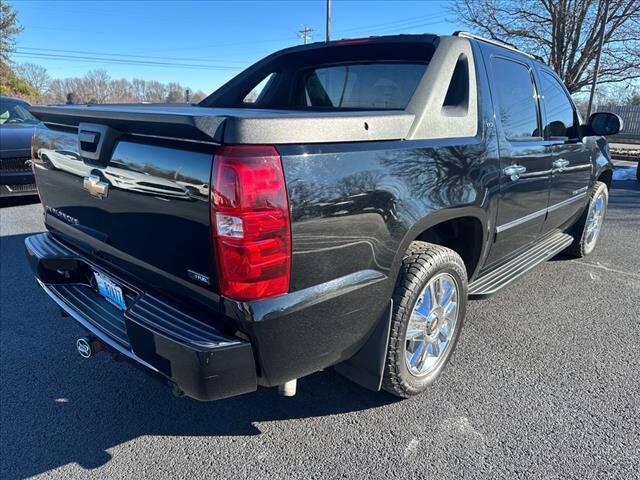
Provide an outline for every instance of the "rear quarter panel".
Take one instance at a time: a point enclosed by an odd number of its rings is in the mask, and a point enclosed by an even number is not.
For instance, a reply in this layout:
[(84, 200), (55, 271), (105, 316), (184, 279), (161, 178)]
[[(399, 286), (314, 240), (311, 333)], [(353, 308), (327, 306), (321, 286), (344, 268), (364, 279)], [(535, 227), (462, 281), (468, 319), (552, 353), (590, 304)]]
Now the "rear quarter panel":
[(475, 216), (485, 225), (492, 222), (491, 212), (495, 212), (495, 196), (489, 192), (497, 187), (498, 166), (494, 142), (472, 138), (453, 140), (380, 142), (319, 145), (279, 146), (287, 184), (292, 222), (292, 261), (291, 294), (264, 302), (256, 302), (251, 306), (252, 322), (246, 327), (256, 344), (264, 383), (275, 385), (348, 359), (358, 351), (386, 313), (402, 258), (410, 242), (430, 226), (456, 216)]
[(459, 216), (475, 216), (485, 225), (490, 221), (489, 209), (493, 196), (489, 193), (499, 172), (495, 150), (487, 147), (492, 143), (476, 138), (446, 140), (382, 142), (325, 145), (289, 146), (278, 147), (283, 159), (292, 219), (292, 290), (301, 289), (361, 270), (375, 270), (394, 280), (405, 247), (430, 225)]

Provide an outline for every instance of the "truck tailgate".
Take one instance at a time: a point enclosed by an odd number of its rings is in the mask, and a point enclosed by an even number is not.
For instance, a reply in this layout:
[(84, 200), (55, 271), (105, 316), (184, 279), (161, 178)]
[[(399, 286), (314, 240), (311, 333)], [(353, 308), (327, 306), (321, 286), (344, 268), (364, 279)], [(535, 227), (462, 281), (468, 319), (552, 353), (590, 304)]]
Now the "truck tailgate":
[(201, 297), (208, 305), (218, 297), (214, 292), (216, 284), (209, 215), (209, 185), (214, 145), (191, 142), (162, 140), (120, 132), (112, 146), (105, 146), (103, 158), (89, 161), (80, 156), (77, 128), (42, 123), (35, 131), (33, 143), (34, 171), (44, 209), (47, 227), (59, 237), (72, 244), (98, 263), (107, 263), (143, 285), (149, 285), (157, 290), (177, 294), (189, 292), (191, 297)]

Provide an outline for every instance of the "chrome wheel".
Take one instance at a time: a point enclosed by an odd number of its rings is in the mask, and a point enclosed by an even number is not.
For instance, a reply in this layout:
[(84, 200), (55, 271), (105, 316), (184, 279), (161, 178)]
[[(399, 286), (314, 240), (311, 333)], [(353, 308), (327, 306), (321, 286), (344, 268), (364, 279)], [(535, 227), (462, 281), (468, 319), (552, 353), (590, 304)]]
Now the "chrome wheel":
[(607, 200), (604, 193), (601, 189), (592, 200), (589, 209), (585, 229), (585, 248), (590, 251), (595, 244), (600, 233), (606, 210), (607, 204)]
[(411, 314), (405, 337), (405, 363), (410, 373), (415, 376), (423, 376), (434, 370), (442, 360), (451, 344), (458, 318), (459, 308), (459, 287), (453, 276), (448, 273), (440, 273), (429, 280), (418, 298)]

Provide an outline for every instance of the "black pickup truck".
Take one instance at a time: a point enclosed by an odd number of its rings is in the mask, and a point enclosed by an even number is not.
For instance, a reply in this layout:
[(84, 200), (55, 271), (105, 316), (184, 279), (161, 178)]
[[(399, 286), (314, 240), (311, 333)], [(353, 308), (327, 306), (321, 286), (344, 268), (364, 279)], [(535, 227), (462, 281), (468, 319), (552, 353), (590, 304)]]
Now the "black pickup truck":
[(31, 112), (41, 121), (33, 138), (34, 169), (49, 231), (26, 238), (26, 252), (39, 284), (60, 308), (89, 332), (77, 341), (78, 352), (87, 358), (102, 349), (126, 356), (169, 384), (175, 393), (206, 401), (254, 391), (259, 386), (279, 386), (286, 396), (295, 393), (296, 379), (329, 367), (368, 388), (406, 397), (421, 392), (439, 375), (453, 351), (462, 328), (467, 300), (490, 295), (562, 250), (577, 256), (588, 255), (596, 246), (606, 209), (613, 168), (604, 136), (622, 128), (618, 116), (597, 112), (584, 125), (561, 81), (551, 69), (533, 57), (507, 45), (460, 32), (451, 36), (407, 35), (348, 40), (299, 46), (274, 53), (245, 70), (196, 106), (114, 105), (34, 107)]

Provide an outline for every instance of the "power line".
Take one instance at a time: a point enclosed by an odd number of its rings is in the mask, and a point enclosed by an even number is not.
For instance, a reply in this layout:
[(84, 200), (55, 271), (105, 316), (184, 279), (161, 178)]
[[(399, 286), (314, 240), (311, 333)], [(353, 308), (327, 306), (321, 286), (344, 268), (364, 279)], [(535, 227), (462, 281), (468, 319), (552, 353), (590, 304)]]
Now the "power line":
[[(150, 56), (135, 54), (124, 54), (120, 53), (28, 47), (19, 47), (14, 56), (35, 59), (62, 60), (74, 62), (87, 62), (107, 64), (140, 65), (162, 67), (219, 70), (238, 70), (242, 68), (227, 65), (213, 64), (176, 63), (180, 62), (208, 62), (208, 58)], [(357, 27), (340, 31), (340, 33), (369, 31), (373, 29), (375, 33), (383, 33), (399, 29), (411, 29), (434, 24), (441, 22), (447, 14), (447, 12), (431, 15), (424, 15), (364, 26)], [(314, 30), (305, 24), (298, 34), (306, 45), (311, 39), (311, 35)], [(215, 48), (245, 44), (252, 44), (256, 42), (238, 42), (206, 46), (197, 46), (192, 48)], [(217, 59), (217, 63), (234, 63), (246, 65), (250, 62), (238, 60), (227, 60)], [(284, 39), (272, 39), (261, 41), (261, 43), (282, 41)], [(94, 55), (113, 58), (102, 58), (88, 57), (84, 55)], [(163, 60), (172, 60), (175, 62), (168, 62)], [(428, 17), (430, 21), (424, 22)], [(57, 52), (55, 53), (42, 53), (44, 52)], [(264, 51), (259, 55), (265, 55)]]
[[(247, 41), (230, 43), (222, 44), (216, 44), (183, 46), (179, 48), (168, 48), (149, 50), (144, 50), (151, 53), (158, 52), (171, 51), (194, 50), (206, 49), (208, 48), (212, 49), (224, 47), (229, 47), (245, 45), (255, 45), (257, 41)], [(277, 38), (267, 39), (260, 39), (259, 44), (282, 42), (289, 41), (293, 42), (294, 37), (290, 36), (285, 38), (283, 37), (276, 39)]]
[(83, 62), (88, 62), (106, 64), (134, 65), (163, 67), (201, 69), (216, 70), (241, 70), (242, 67), (227, 66), (208, 64), (195, 64), (168, 62), (156, 62), (136, 60), (118, 59), (115, 58), (101, 59), (93, 57), (38, 53), (24, 52), (17, 50), (14, 56), (25, 58)]
[(307, 44), (311, 39), (312, 33), (315, 30), (306, 25), (304, 25), (302, 29), (298, 31), (299, 35), (299, 37), (303, 39), (303, 44)]
[[(18, 49), (23, 50), (33, 51), (33, 53), (48, 52), (70, 53), (79, 54), (84, 54), (104, 56), (115, 57), (134, 58), (157, 60), (167, 60), (190, 61), (208, 61), (211, 59), (200, 57), (200, 58), (152, 56), (131, 54), (115, 53), (101, 52), (77, 50), (70, 50), (46, 48), (26, 47), (19, 46)], [(217, 62), (226, 63), (236, 63), (247, 64), (247, 61), (235, 60), (216, 60)]]
[[(391, 25), (406, 23), (413, 23), (417, 21), (429, 19), (435, 21), (417, 25), (419, 26), (438, 23), (443, 20), (448, 15), (447, 11), (435, 14), (428, 14), (381, 23), (361, 26), (347, 29), (339, 30), (340, 34), (348, 33), (356, 31), (365, 31), (379, 27), (387, 27)], [(168, 51), (176, 51), (212, 48), (213, 49), (223, 47), (246, 45), (252, 45), (256, 43), (255, 41), (244, 41), (240, 42), (221, 44), (196, 45), (165, 49), (145, 50), (150, 53)], [(260, 40), (260, 44), (282, 42), (292, 40), (291, 37), (282, 37), (280, 38), (275, 38)], [(404, 28), (404, 25), (398, 25), (397, 28)]]
[(384, 22), (376, 24), (367, 25), (345, 29), (339, 30), (342, 34), (355, 31), (370, 29), (370, 28), (383, 27), (389, 25), (400, 23), (413, 22), (429, 18), (433, 19), (433, 18), (443, 14), (431, 15), (426, 15), (416, 16), (408, 18), (400, 19), (393, 21)]

